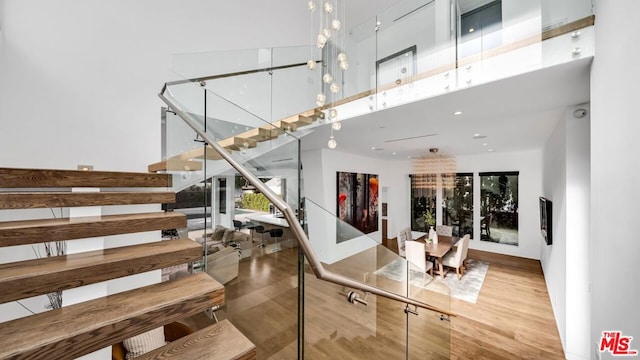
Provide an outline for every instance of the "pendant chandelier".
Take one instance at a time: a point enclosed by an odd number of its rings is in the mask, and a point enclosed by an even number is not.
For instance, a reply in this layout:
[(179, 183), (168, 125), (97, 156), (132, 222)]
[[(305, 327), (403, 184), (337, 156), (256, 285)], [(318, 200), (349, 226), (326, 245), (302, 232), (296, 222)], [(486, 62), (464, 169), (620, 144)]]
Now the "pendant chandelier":
[[(315, 101), (316, 105), (327, 112), (328, 121), (332, 123), (331, 134), (327, 146), (331, 149), (338, 147), (333, 132), (341, 130), (341, 124), (338, 118), (338, 111), (333, 105), (336, 94), (340, 93), (342, 88), (339, 82), (345, 76), (339, 76), (339, 72), (348, 70), (349, 64), (347, 56), (343, 49), (344, 45), (344, 35), (339, 37), (340, 31), (343, 27), (345, 11), (345, 0), (330, 0), (324, 1), (310, 0), (307, 4), (307, 8), (311, 14), (311, 27), (316, 21), (319, 26), (317, 33), (311, 31), (317, 48), (324, 54), (322, 63), (320, 67), (322, 71), (322, 80), (320, 92), (316, 96)], [(318, 65), (314, 59), (310, 58), (307, 62), (308, 68), (313, 71)], [(329, 99), (329, 106), (325, 105)]]
[(441, 188), (450, 189), (455, 187), (456, 163), (455, 157), (451, 155), (439, 154), (437, 148), (429, 148), (429, 154), (415, 159), (413, 163), (413, 172), (416, 176), (416, 180), (415, 185), (420, 188), (436, 188), (440, 184)]

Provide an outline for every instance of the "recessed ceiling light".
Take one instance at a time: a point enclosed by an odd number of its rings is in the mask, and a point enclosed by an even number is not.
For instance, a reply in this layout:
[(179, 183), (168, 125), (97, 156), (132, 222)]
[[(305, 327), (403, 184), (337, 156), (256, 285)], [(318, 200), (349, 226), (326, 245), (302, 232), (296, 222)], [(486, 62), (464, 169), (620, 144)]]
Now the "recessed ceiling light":
[(468, 33), (471, 33), (475, 31), (475, 29), (474, 28), (470, 28), (468, 31), (470, 32)]
[(408, 156), (406, 157), (410, 159), (411, 157), (412, 156)]
[(462, 113), (462, 111), (456, 111), (452, 114), (457, 115), (461, 115)]
[(473, 135), (473, 139), (483, 139), (487, 137), (486, 135), (482, 135), (478, 133), (477, 133)]
[(376, 150), (376, 147), (374, 146), (370, 148), (372, 149), (370, 150)]
[(481, 135), (478, 133), (476, 133), (472, 136), (474, 137), (478, 137)]
[(392, 155), (396, 155), (396, 152), (393, 152)]
[(489, 144), (485, 142), (485, 143), (482, 144), (482, 146), (486, 146)]
[(494, 152), (494, 150), (493, 149), (489, 149), (486, 151), (490, 152)]

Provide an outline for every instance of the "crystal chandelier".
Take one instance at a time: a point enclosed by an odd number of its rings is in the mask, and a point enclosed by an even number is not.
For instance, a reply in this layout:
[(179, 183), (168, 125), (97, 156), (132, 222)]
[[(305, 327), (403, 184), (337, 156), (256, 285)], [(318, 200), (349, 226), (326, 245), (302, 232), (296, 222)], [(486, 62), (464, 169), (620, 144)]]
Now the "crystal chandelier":
[[(346, 54), (343, 50), (339, 51), (337, 42), (342, 42), (341, 50), (344, 45), (344, 33), (342, 39), (338, 35), (343, 26), (345, 9), (345, 0), (337, 0), (317, 1), (322, 6), (317, 6), (316, 0), (310, 0), (307, 4), (307, 8), (312, 15), (311, 23), (314, 24), (314, 15), (318, 17), (319, 30), (314, 37), (316, 47), (326, 54), (323, 58), (328, 60), (324, 61), (321, 67), (322, 71), (322, 91), (316, 95), (315, 102), (318, 107), (328, 109), (327, 115), (330, 122), (332, 122), (331, 135), (327, 146), (333, 150), (338, 145), (332, 132), (341, 130), (341, 124), (338, 118), (338, 111), (333, 105), (334, 95), (340, 93), (342, 87), (338, 82), (342, 77), (338, 76), (340, 71), (346, 71), (349, 67), (348, 59)], [(306, 64), (310, 70), (314, 70), (317, 66), (315, 59), (309, 59)], [(339, 8), (338, 1), (342, 1)], [(327, 100), (330, 101), (329, 105), (326, 104)]]

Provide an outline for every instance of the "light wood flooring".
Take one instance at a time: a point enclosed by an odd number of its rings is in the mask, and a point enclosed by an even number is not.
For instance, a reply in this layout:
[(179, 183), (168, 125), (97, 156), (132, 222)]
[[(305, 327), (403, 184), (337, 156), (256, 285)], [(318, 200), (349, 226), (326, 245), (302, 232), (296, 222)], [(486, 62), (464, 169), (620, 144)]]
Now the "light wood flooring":
[[(408, 354), (409, 359), (560, 359), (564, 357), (539, 261), (471, 250), (468, 257), (489, 262), (489, 269), (476, 304), (470, 303), (412, 287), (409, 291), (410, 296), (458, 314), (450, 322), (440, 320), (439, 314), (420, 309), (417, 315), (406, 315), (402, 304), (384, 298), (368, 296), (369, 306), (348, 304), (340, 287), (318, 280), (307, 269), (305, 279), (305, 359), (399, 359)], [(219, 319), (228, 319), (257, 346), (258, 359), (295, 359), (297, 355), (297, 314), (298, 308), (297, 249), (285, 241), (283, 251), (271, 254), (266, 250), (253, 247), (253, 257), (241, 260), (239, 277), (226, 284), (226, 305), (216, 313)], [(376, 279), (371, 270), (382, 267), (396, 256), (381, 246), (371, 253), (352, 258), (345, 262), (332, 266), (332, 270), (392, 291), (402, 292), (407, 286), (384, 279)], [(204, 314), (189, 318), (190, 325), (199, 328), (212, 323)], [(405, 334), (409, 329), (408, 341)]]

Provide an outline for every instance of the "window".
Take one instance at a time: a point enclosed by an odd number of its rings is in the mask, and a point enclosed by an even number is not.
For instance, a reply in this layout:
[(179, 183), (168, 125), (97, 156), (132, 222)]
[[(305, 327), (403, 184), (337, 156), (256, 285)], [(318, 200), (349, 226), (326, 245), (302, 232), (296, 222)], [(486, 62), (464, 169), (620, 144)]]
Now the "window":
[(436, 174), (410, 174), (411, 182), (411, 231), (428, 232), (430, 226), (435, 225), (436, 221)]
[[(443, 214), (442, 225), (453, 226), (453, 236), (461, 237), (468, 233), (473, 237), (473, 173), (459, 173), (454, 175), (443, 175), (443, 184), (450, 184), (453, 186), (443, 189), (442, 214)], [(449, 176), (454, 176), (453, 181), (445, 179)]]
[(480, 173), (481, 189), (481, 240), (504, 244), (514, 245), (518, 246), (518, 172), (494, 172), (490, 173)]

